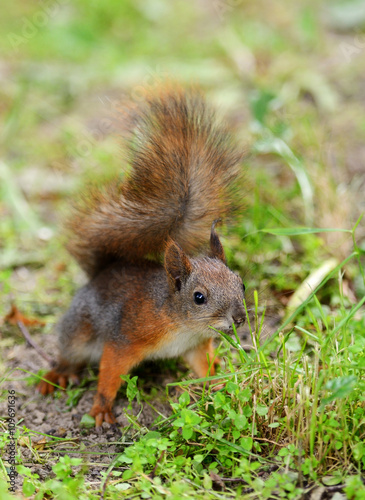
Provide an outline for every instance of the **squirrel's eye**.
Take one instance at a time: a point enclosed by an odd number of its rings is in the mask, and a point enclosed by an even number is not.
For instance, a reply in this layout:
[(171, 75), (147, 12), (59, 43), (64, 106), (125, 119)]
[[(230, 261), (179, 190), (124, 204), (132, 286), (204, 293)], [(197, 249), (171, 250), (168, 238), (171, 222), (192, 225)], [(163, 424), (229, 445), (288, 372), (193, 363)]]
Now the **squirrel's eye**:
[(242, 284), (243, 292), (245, 292), (246, 288), (244, 284)]
[(205, 296), (200, 292), (195, 292), (194, 295), (194, 302), (198, 305), (204, 304), (205, 300)]

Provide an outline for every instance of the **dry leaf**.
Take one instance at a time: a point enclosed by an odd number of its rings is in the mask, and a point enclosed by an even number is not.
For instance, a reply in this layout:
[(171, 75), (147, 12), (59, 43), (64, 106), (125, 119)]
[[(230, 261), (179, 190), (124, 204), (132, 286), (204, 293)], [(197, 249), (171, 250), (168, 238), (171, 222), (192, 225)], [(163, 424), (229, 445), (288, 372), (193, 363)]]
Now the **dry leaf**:
[(16, 325), (19, 321), (23, 323), (25, 325), (37, 325), (44, 326), (45, 322), (42, 321), (35, 318), (29, 318), (23, 315), (19, 310), (14, 304), (12, 304), (11, 309), (11, 311), (5, 316), (4, 321), (9, 323), (13, 325)]

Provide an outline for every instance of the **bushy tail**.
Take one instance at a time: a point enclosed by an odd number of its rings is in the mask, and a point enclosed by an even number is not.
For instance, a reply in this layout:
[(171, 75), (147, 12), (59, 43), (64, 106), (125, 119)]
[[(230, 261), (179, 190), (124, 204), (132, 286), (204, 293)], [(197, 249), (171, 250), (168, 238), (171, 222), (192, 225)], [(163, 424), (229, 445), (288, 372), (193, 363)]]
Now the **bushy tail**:
[(130, 262), (135, 262), (148, 256), (156, 257), (162, 254), (167, 237), (171, 237), (188, 253), (193, 253), (208, 241), (212, 222), (217, 218), (224, 217), (232, 210), (234, 182), (238, 175), (240, 161), (242, 156), (235, 147), (231, 135), (225, 127), (218, 126), (213, 112), (207, 108), (199, 92), (192, 90), (188, 91), (165, 89), (151, 97), (135, 112), (133, 133), (127, 143), (127, 161), (131, 168), (124, 182), (116, 181), (100, 190), (93, 190), (78, 203), (67, 225), (71, 232), (69, 250), (89, 276), (93, 276), (112, 261), (118, 259)]

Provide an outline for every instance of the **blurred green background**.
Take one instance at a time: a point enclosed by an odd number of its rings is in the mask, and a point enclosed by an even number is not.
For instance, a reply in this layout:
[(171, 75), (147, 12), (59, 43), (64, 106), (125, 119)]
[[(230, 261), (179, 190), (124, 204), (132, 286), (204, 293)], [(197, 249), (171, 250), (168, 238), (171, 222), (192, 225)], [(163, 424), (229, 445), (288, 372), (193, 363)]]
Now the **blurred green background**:
[[(121, 160), (118, 129), (121, 125), (118, 105), (126, 92), (137, 102), (152, 87), (171, 77), (184, 84), (199, 84), (218, 111), (234, 128), (239, 140), (247, 151), (245, 196), (247, 208), (246, 216), (227, 237), (231, 265), (240, 270), (251, 288), (269, 289), (271, 299), (276, 298), (279, 305), (285, 305), (286, 298), (321, 261), (332, 256), (339, 261), (351, 252), (352, 239), (349, 233), (326, 233), (292, 238), (256, 232), (264, 228), (285, 228), (303, 226), (351, 229), (364, 208), (365, 144), (365, 2), (355, 0), (338, 2), (309, 0), (289, 1), (205, 0), (193, 1), (181, 0), (96, 1), (77, 0), (33, 1), (15, 0), (3, 7), (0, 22), (0, 118), (1, 128), (0, 204), (0, 317), (8, 310), (14, 299), (24, 311), (51, 317), (66, 307), (72, 293), (82, 281), (82, 275), (64, 249), (60, 232), (60, 222), (72, 198), (89, 179), (101, 178), (118, 170)], [(364, 293), (362, 283), (350, 266), (347, 271), (349, 300)], [(360, 223), (356, 233), (358, 244), (364, 246), (364, 224)], [(337, 301), (335, 292), (328, 300), (329, 306)]]

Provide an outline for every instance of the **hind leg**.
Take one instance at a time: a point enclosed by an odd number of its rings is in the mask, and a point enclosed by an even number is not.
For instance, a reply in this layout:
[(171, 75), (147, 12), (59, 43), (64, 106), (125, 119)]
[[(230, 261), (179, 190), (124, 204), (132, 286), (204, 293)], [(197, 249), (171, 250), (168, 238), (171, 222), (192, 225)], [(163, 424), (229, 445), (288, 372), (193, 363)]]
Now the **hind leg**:
[(56, 385), (66, 389), (69, 380), (75, 383), (79, 382), (78, 374), (81, 370), (89, 361), (98, 356), (98, 346), (95, 340), (92, 329), (89, 323), (79, 318), (79, 323), (77, 324), (70, 310), (62, 319), (58, 325), (59, 335), (59, 350), (60, 352), (59, 359), (55, 368), (44, 375), (44, 379), (38, 384), (37, 389), (43, 396), (54, 392)]

